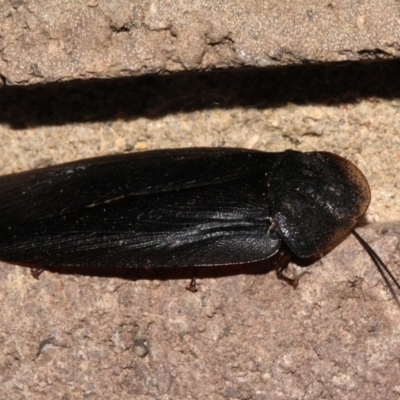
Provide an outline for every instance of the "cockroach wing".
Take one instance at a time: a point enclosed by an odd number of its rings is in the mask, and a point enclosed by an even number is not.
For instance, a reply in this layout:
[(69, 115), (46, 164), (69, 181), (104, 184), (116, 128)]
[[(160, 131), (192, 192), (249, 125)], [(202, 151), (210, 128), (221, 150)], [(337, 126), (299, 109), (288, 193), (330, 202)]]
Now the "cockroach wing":
[(84, 207), (70, 208), (67, 213), (6, 225), (0, 232), (0, 259), (29, 266), (55, 267), (60, 266), (87, 267), (154, 267), (222, 265), (250, 262), (269, 258), (281, 248), (281, 240), (276, 230), (271, 229), (270, 208), (265, 196), (265, 171), (226, 182), (209, 182), (205, 185), (131, 196), (116, 198), (106, 202), (88, 204)]
[(199, 187), (232, 180), (250, 175), (261, 170), (267, 170), (279, 153), (267, 153), (242, 149), (226, 148), (187, 148), (185, 149), (157, 150), (145, 152), (92, 158), (4, 176), (0, 176), (0, 220), (3, 227), (9, 222), (13, 223), (27, 221), (34, 221), (68, 213), (91, 204), (98, 204), (122, 197), (164, 192), (193, 187)]
[(283, 156), (272, 168), (267, 179), (269, 202), (271, 206), (271, 214), (277, 228), (286, 244), (297, 256), (306, 258), (324, 253), (343, 239), (357, 223), (364, 214), (370, 202), (370, 190), (366, 179), (357, 167), (343, 158), (332, 153), (324, 152), (301, 153), (293, 151), (286, 151)]

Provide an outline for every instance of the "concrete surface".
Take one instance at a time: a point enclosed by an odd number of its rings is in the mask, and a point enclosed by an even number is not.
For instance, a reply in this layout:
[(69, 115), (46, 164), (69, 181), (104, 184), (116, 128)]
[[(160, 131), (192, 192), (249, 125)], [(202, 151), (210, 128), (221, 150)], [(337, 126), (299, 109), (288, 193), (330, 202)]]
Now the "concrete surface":
[[(372, 193), (372, 203), (360, 231), (400, 280), (400, 131), (400, 62), (388, 59), (398, 56), (398, 13), (400, 5), (392, 1), (324, 2), (311, 1), (227, 2), (116, 2), (4, 2), (0, 4), (0, 74), (4, 85), (0, 90), (0, 170), (3, 174), (90, 156), (158, 148), (193, 146), (236, 146), (275, 151), (291, 148), (304, 151), (325, 150), (336, 152), (357, 164), (368, 178)], [(0, 334), (0, 399), (112, 399), (129, 398), (146, 399), (360, 399), (399, 399), (400, 311), (368, 256), (351, 236), (327, 256), (308, 268), (296, 291), (276, 279), (274, 272), (265, 274), (265, 265), (202, 270), (198, 294), (185, 291), (192, 271), (137, 271), (112, 277), (44, 272), (37, 282), (26, 268), (0, 264), (0, 305), (3, 313)], [(137, 77), (131, 75), (185, 71), (193, 72)], [(342, 63), (310, 66), (309, 62), (346, 61)], [(194, 72), (217, 67), (236, 67), (222, 71)], [(367, 59), (376, 61), (369, 63), (347, 62)], [(244, 66), (273, 68), (240, 69)]]
[(9, 85), (41, 83), (79, 79), (117, 77), (191, 70), (207, 70), (218, 68), (253, 66), (259, 67), (306, 63), (388, 59), (398, 57), (400, 52), (399, 21), (400, 4), (392, 0), (338, 1), (303, 0), (294, 2), (290, 0), (248, 1), (234, 0), (220, 2), (205, 0), (195, 2), (156, 0), (139, 1), (119, 0), (75, 0), (66, 2), (58, 0), (41, 0), (33, 1), (16, 0), (0, 2), (0, 75), (4, 83)]
[[(396, 399), (399, 395), (400, 311), (371, 261), (355, 239), (350, 237), (324, 259), (310, 267), (296, 290), (277, 280), (274, 273), (260, 274), (262, 268), (235, 268), (202, 270), (199, 291), (193, 294), (185, 289), (192, 271), (151, 271), (146, 275), (132, 273), (131, 278), (61, 275), (44, 271), (38, 282), (33, 279), (28, 269), (2, 264), (0, 270), (0, 301), (2, 305), (2, 327), (0, 331), (1, 355), (0, 371), (2, 399), (46, 399), (51, 398), (74, 399), (256, 399)], [(400, 224), (366, 227), (358, 230), (390, 266), (396, 277), (400, 280)]]

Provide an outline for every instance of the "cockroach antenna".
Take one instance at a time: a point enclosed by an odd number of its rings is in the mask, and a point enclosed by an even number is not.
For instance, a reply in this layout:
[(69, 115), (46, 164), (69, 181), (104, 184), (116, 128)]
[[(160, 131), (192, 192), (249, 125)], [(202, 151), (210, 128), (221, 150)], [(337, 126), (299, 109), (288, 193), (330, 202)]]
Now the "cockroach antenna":
[[(400, 290), (400, 285), (399, 283), (388, 267), (379, 256), (363, 238), (353, 229), (351, 232), (357, 239), (362, 246), (369, 255), (376, 266), (385, 283), (389, 289), (392, 294), (394, 299), (399, 307), (400, 309), (400, 301), (398, 296), (392, 284), (393, 283), (396, 288)], [(388, 276), (390, 277), (391, 281), (389, 280)]]

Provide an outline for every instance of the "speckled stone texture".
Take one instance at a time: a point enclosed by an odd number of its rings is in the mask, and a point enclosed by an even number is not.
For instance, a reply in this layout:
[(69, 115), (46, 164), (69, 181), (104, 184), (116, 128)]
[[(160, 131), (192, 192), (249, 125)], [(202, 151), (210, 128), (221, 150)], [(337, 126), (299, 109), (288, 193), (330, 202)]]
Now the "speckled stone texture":
[[(0, 331), (1, 355), (0, 370), (2, 399), (44, 399), (51, 398), (74, 399), (119, 399), (124, 398), (149, 399), (322, 399), (395, 399), (400, 395), (398, 358), (400, 347), (400, 326), (399, 309), (375, 268), (354, 238), (349, 238), (325, 258), (308, 269), (296, 290), (277, 280), (274, 273), (260, 274), (262, 269), (247, 268), (209, 269), (201, 271), (199, 293), (185, 291), (190, 273), (171, 271), (152, 271), (143, 279), (134, 274), (120, 278), (62, 275), (45, 272), (36, 282), (27, 269), (2, 264), (0, 270), (0, 301), (2, 305), (2, 327)], [(400, 224), (358, 229), (391, 267), (400, 280)]]
[[(359, 231), (400, 279), (400, 62), (395, 60), (377, 61), (398, 56), (398, 18), (400, 5), (392, 1), (339, 1), (198, 2), (94, 1), (88, 2), (10, 1), (0, 3), (0, 75), (4, 84), (0, 91), (0, 174), (4, 174), (91, 156), (159, 148), (194, 146), (236, 146), (278, 152), (290, 148), (303, 151), (322, 150), (335, 152), (351, 160), (364, 172), (371, 186), (372, 203)], [(274, 272), (264, 273), (273, 264), (201, 269), (199, 293), (186, 292), (192, 270), (178, 270), (118, 272), (113, 276), (43, 273), (37, 282), (26, 268), (0, 263), (0, 303), (2, 314), (0, 333), (0, 400), (7, 399), (195, 399), (400, 399), (400, 310), (368, 256), (351, 236), (328, 255), (307, 268), (296, 291), (277, 279)], [(367, 60), (375, 62), (307, 65), (311, 62)], [(229, 68), (222, 71), (194, 72), (215, 67)], [(154, 73), (188, 71), (159, 77)], [(271, 66), (275, 68), (245, 68), (241, 66)]]
[(0, 2), (0, 74), (6, 84), (28, 84), (64, 80), (129, 76), (152, 73), (248, 66), (260, 67), (315, 62), (350, 61), (399, 57), (399, 21), (400, 4), (394, 0), (336, 1), (304, 0), (299, 1), (285, 0), (253, 1), (232, 0), (223, 2), (206, 0), (191, 2), (180, 0), (171, 1), (161, 0), (132, 1), (124, 0), (74, 0), (70, 1), (50, 0), (33, 1), (14, 0)]

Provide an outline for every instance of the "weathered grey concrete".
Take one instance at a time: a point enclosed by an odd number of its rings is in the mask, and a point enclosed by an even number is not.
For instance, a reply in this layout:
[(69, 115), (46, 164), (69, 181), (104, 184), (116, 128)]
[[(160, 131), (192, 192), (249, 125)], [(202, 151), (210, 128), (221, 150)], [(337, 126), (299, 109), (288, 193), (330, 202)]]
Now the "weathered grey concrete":
[[(336, 152), (356, 163), (368, 177), (373, 199), (365, 221), (374, 223), (359, 230), (389, 265), (395, 276), (400, 279), (400, 82), (400, 65), (396, 62), (283, 68), (288, 64), (398, 57), (398, 18), (400, 5), (393, 1), (327, 2), (315, 1), (227, 2), (191, 2), (22, 1), (0, 2), (0, 74), (7, 85), (0, 90), (0, 174), (8, 173), (85, 157), (156, 148), (191, 146), (233, 146), (275, 151), (291, 148), (303, 151), (324, 150)], [(370, 260), (351, 236), (329, 255), (309, 268), (296, 291), (276, 279), (275, 274), (249, 274), (262, 271), (259, 267), (203, 271), (199, 294), (185, 291), (191, 271), (138, 272), (130, 276), (108, 277), (51, 274), (46, 272), (35, 282), (26, 268), (0, 264), (0, 305), (2, 312), (0, 335), (0, 399), (175, 399), (286, 399), (290, 398), (399, 399), (400, 393), (398, 360), (400, 356), (400, 311)], [(86, 81), (91, 77), (115, 77), (210, 68), (238, 67), (238, 72), (227, 71), (216, 74), (196, 74)], [(242, 66), (284, 66), (275, 70), (240, 71)], [(47, 83), (33, 88), (31, 83)]]
[(231, 0), (223, 2), (204, 0), (195, 2), (156, 0), (143, 1), (73, 0), (68, 2), (57, 0), (39, 0), (32, 2), (22, 1), (3, 1), (0, 5), (0, 75), (7, 84), (28, 84), (64, 80), (128, 76), (153, 73), (233, 67), (254, 66), (260, 67), (315, 62), (348, 61), (398, 57), (400, 53), (399, 4), (392, 0), (368, 0), (360, 2), (349, 0), (331, 1), (309, 0), (296, 1), (286, 0), (252, 1)]
[[(354, 238), (349, 238), (329, 255), (309, 268), (296, 290), (277, 280), (275, 274), (245, 275), (246, 268), (233, 269), (235, 274), (216, 278), (220, 271), (213, 269), (204, 271), (208, 277), (201, 279), (199, 292), (194, 294), (185, 290), (189, 275), (154, 273), (153, 280), (89, 277), (43, 273), (39, 281), (33, 279), (28, 269), (2, 264), (0, 270), (0, 301), (2, 305), (2, 327), (0, 331), (0, 355), (1, 399), (46, 399), (50, 398), (89, 399), (285, 399), (397, 399), (400, 393), (398, 360), (400, 352), (400, 311), (371, 261)], [(358, 229), (388, 264), (400, 280), (400, 224)]]

